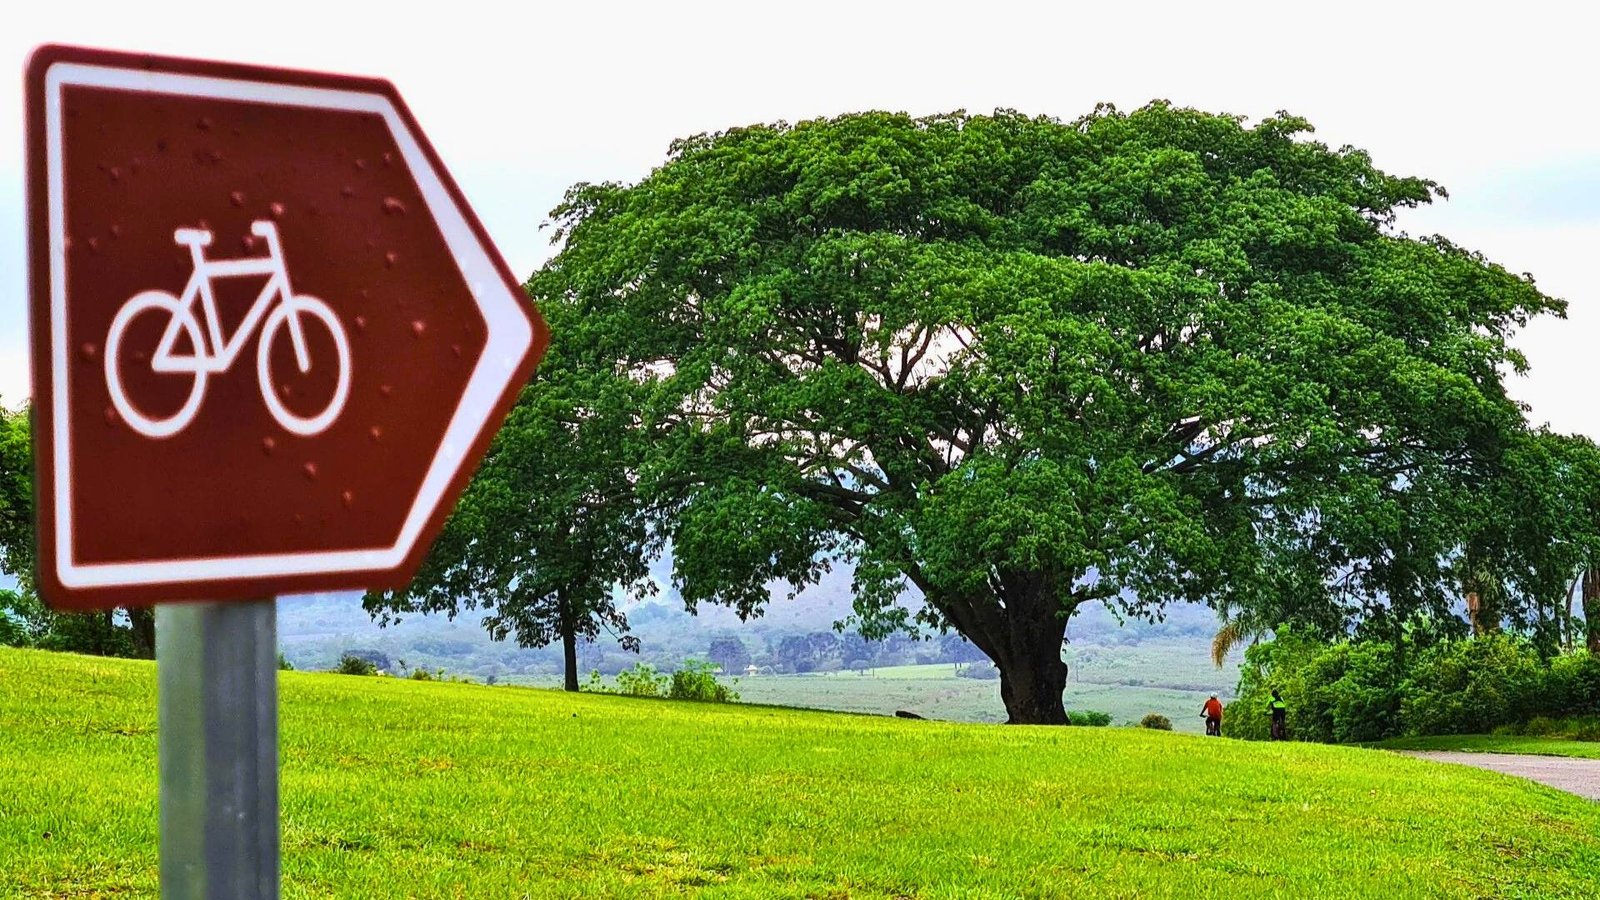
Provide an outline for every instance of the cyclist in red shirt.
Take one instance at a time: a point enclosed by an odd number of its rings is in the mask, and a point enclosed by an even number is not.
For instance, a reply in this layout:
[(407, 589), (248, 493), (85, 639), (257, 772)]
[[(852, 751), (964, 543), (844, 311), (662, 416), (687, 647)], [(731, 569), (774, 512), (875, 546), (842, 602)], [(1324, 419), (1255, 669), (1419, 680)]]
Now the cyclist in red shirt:
[(1210, 697), (1203, 706), (1202, 713), (1206, 721), (1206, 732), (1208, 736), (1220, 736), (1220, 729), (1224, 707), (1216, 693), (1212, 693)]

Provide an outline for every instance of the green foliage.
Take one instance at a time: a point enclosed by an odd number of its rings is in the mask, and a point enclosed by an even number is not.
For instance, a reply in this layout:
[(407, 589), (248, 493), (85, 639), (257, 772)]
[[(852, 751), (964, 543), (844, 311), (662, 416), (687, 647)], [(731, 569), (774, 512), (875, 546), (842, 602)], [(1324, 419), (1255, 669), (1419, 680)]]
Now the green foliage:
[[(616, 603), (613, 589), (620, 584), (637, 597), (653, 596), (657, 585), (649, 575), (645, 519), (632, 499), (633, 443), (614, 439), (635, 412), (632, 398), (609, 380), (570, 362), (572, 356), (584, 357), (587, 349), (566, 344), (549, 348), (535, 382), (524, 389), (415, 579), (403, 590), (368, 594), (364, 605), (380, 623), (389, 624), (411, 614), (444, 614), (452, 618), (464, 610), (482, 609), (484, 626), (495, 640), (514, 639), (520, 646), (538, 648), (570, 638), (574, 643), (597, 641), (603, 634), (614, 635), (624, 650), (638, 652), (639, 641), (628, 633), (628, 620)], [(561, 308), (551, 308), (546, 316), (558, 330), (564, 327)], [(570, 684), (576, 689), (576, 661), (568, 660)]]
[[(1529, 783), (1360, 749), (1176, 738), (1137, 729), (1014, 729), (732, 705), (628, 702), (613, 697), (293, 672), (280, 677), (284, 836), (282, 866), (286, 896), (400, 900), (425, 897), (761, 900), (810, 897), (842, 900), (1148, 897), (1191, 898), (1577, 898), (1591, 896), (1600, 875), (1600, 805)], [(155, 670), (152, 664), (0, 649), (0, 883), (9, 897), (158, 897), (158, 743)]]
[[(908, 584), (922, 592), (921, 624), (957, 629), (1006, 670), (1012, 720), (1062, 722), (1060, 640), (1072, 612), (1096, 598), (1140, 616), (1178, 598), (1270, 613), (1261, 628), (1290, 620), (1333, 635), (1381, 601), (1402, 612), (1445, 609), (1457, 592), (1446, 563), (1470, 536), (1483, 473), (1495, 470), (1526, 426), (1501, 377), (1526, 365), (1507, 342), (1527, 319), (1565, 308), (1530, 281), (1442, 238), (1415, 239), (1393, 229), (1395, 211), (1432, 201), (1434, 183), (1380, 172), (1365, 152), (1312, 142), (1309, 122), (1283, 114), (1254, 124), (1159, 103), (1125, 114), (1105, 106), (1073, 123), (1021, 116), (860, 114), (703, 134), (675, 142), (665, 163), (636, 185), (577, 184), (554, 214), (560, 251), (528, 284), (554, 328), (550, 354), (519, 410), (591, 397), (563, 428), (511, 427), (503, 446), (518, 459), (572, 468), (581, 494), (629, 514), (627, 539), (602, 518), (569, 520), (592, 546), (654, 556), (672, 547), (675, 585), (688, 603), (717, 602), (751, 615), (768, 602), (773, 581), (800, 589), (840, 562), (854, 570), (854, 624), (871, 636), (905, 627), (913, 614), (898, 602)], [(532, 482), (506, 486), (505, 509), (543, 521)], [(626, 473), (603, 490), (586, 486), (600, 473)], [(1501, 558), (1516, 558), (1536, 542), (1522, 535)]]
[(583, 690), (593, 693), (607, 693), (627, 696), (724, 703), (738, 702), (739, 694), (717, 680), (714, 663), (690, 658), (684, 661), (672, 674), (658, 673), (652, 665), (639, 663), (618, 673), (613, 686), (607, 686), (600, 672), (592, 672)]
[[(34, 554), (32, 476), (32, 458), (28, 410), (10, 411), (0, 404), (0, 570), (17, 578), (21, 585), (23, 594), (32, 594)], [(6, 614), (0, 609), (0, 618)]]
[(1266, 702), (1271, 688), (1278, 686), (1288, 707), (1289, 729), (1298, 739), (1325, 742), (1372, 742), (1403, 736), (1501, 733), (1535, 735), (1573, 732), (1600, 707), (1600, 660), (1584, 652), (1544, 660), (1532, 640), (1502, 633), (1417, 646), (1407, 634), (1399, 646), (1383, 641), (1343, 641), (1329, 644), (1287, 627), (1275, 639), (1248, 649), (1238, 697), (1229, 720), (1230, 735), (1264, 740), (1267, 733)]
[(672, 674), (667, 695), (670, 699), (710, 702), (737, 702), (740, 696), (728, 686), (718, 682), (713, 663), (690, 659), (685, 661)]
[(38, 645), (49, 633), (55, 617), (31, 592), (0, 589), (0, 645), (25, 647)]
[(378, 674), (378, 668), (371, 660), (350, 654), (345, 654), (340, 660), (338, 665), (334, 670), (336, 674), (362, 676), (374, 676)]
[(633, 667), (618, 673), (615, 680), (616, 686), (614, 693), (638, 697), (658, 697), (666, 695), (670, 690), (671, 680), (669, 676), (657, 673), (653, 666), (640, 662)]
[(1139, 723), (1139, 727), (1149, 729), (1167, 731), (1173, 730), (1172, 721), (1166, 716), (1152, 712), (1142, 717)]
[(1537, 655), (1524, 641), (1498, 634), (1467, 641), (1453, 642), (1425, 650), (1410, 673), (1402, 711), (1409, 734), (1486, 734), (1499, 724), (1528, 719), (1534, 711), (1542, 708), (1544, 677)]
[[(1112, 721), (1112, 716), (1105, 712), (1089, 710), (1072, 710), (1067, 713), (1070, 726), (1102, 727), (1109, 726)], [(1169, 720), (1167, 730), (1170, 730), (1171, 724)]]
[(1600, 714), (1600, 656), (1585, 652), (1575, 652), (1551, 659), (1537, 707), (1549, 713), (1581, 714), (1588, 712)]
[(287, 658), (284, 653), (280, 651), (277, 655), (277, 669), (280, 671), (294, 671), (294, 666)]

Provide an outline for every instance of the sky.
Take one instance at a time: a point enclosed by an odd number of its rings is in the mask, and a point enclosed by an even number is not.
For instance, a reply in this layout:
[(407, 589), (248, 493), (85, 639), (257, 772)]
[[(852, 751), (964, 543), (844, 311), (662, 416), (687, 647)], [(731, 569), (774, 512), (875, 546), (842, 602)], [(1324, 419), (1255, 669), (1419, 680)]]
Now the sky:
[(75, 1), (11, 6), (0, 19), (0, 65), (15, 73), (0, 88), (0, 403), (13, 407), (28, 396), (21, 70), (30, 51), (41, 43), (62, 43), (384, 77), (394, 82), (517, 276), (529, 274), (552, 253), (541, 225), (568, 185), (581, 181), (636, 181), (661, 162), (673, 138), (759, 122), (794, 121), (866, 109), (927, 113), (1004, 108), (1073, 119), (1103, 100), (1131, 110), (1153, 99), (1259, 119), (1282, 109), (1310, 119), (1324, 143), (1361, 146), (1388, 172), (1433, 178), (1449, 189), (1452, 199), (1401, 219), (1411, 234), (1441, 233), (1516, 271), (1533, 273), (1542, 289), (1570, 301), (1569, 319), (1535, 322), (1517, 341), (1534, 370), (1510, 385), (1538, 423), (1600, 439), (1600, 417), (1585, 386), (1600, 335), (1600, 275), (1593, 264), (1600, 241), (1600, 123), (1595, 100), (1600, 62), (1592, 47), (1593, 19), (1557, 5), (1502, 4), (1496, 13), (1471, 14), (1466, 5), (1222, 3), (1027, 4), (1000, 2), (698, 2), (430, 3), (415, 12), (408, 5), (289, 0), (252, 4)]

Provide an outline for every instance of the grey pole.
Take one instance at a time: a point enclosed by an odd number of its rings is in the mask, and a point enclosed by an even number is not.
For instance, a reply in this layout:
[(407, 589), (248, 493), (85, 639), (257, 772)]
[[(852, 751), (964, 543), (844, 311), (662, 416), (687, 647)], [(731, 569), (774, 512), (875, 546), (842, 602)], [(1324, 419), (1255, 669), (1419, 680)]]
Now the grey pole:
[(277, 900), (279, 891), (278, 746), (275, 601), (261, 600), (239, 603), (164, 604), (156, 609), (158, 680), (160, 780), (160, 883), (163, 900)]

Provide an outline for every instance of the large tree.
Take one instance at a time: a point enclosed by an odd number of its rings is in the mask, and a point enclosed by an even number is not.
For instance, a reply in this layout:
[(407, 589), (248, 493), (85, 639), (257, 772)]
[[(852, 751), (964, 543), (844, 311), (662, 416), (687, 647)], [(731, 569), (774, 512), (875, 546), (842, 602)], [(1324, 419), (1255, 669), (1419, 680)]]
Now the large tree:
[(1563, 310), (1531, 282), (1441, 238), (1412, 238), (1395, 229), (1395, 212), (1443, 194), (1431, 181), (1382, 173), (1363, 152), (1309, 141), (1307, 122), (1284, 114), (1258, 123), (1155, 104), (1128, 115), (1103, 107), (1075, 123), (1021, 116), (863, 114), (700, 135), (674, 143), (666, 162), (638, 184), (578, 184), (554, 213), (560, 252), (529, 284), (545, 310), (562, 310), (555, 346), (584, 349), (590, 375), (633, 399), (612, 440), (639, 449), (627, 476), (685, 599), (758, 612), (776, 580), (800, 589), (837, 561), (853, 566), (856, 625), (880, 635), (908, 623), (900, 598), (909, 584), (920, 590), (922, 624), (957, 629), (998, 665), (1010, 722), (1064, 723), (1062, 645), (1069, 616), (1093, 600), (1145, 615), (1176, 599), (1251, 607), (1290, 590), (1309, 590), (1368, 607), (1438, 602), (1451, 584), (1444, 567), (1460, 536), (1433, 501), (1495, 461), (1524, 418), (1502, 389), (1501, 372), (1526, 367), (1506, 338), (1532, 315)]
[[(629, 441), (625, 437), (631, 410), (628, 396), (584, 347), (569, 342), (551, 350), (543, 360), (537, 385), (523, 392), (418, 575), (406, 590), (368, 594), (365, 606), (384, 624), (410, 613), (442, 613), (453, 617), (464, 609), (485, 609), (484, 625), (495, 639), (514, 637), (521, 646), (540, 647), (559, 641), (563, 648), (565, 689), (578, 691), (577, 642), (594, 640), (606, 631), (618, 637), (625, 649), (639, 649), (613, 593), (619, 586), (642, 595), (655, 590), (647, 566), (645, 521), (631, 495)], [(548, 317), (553, 327), (563, 327), (562, 309), (554, 309)]]

